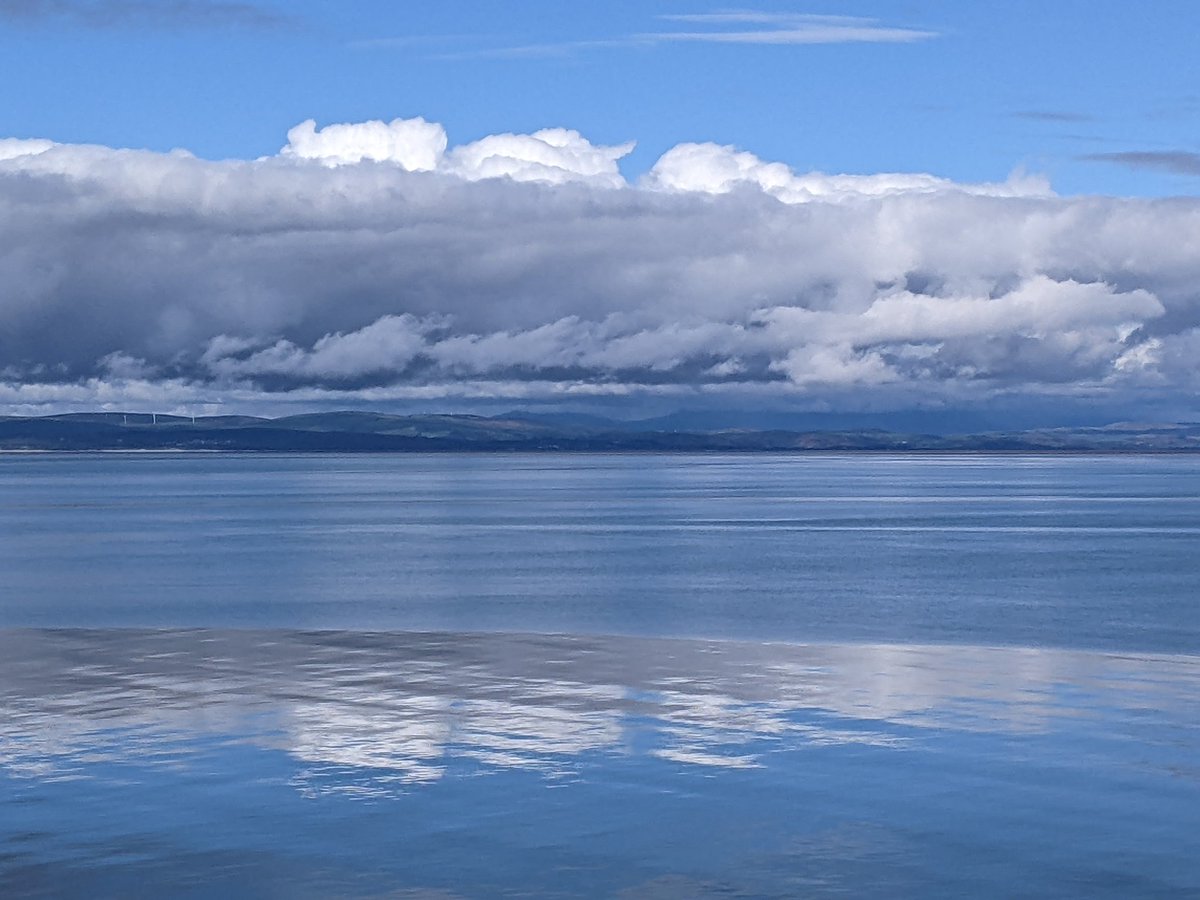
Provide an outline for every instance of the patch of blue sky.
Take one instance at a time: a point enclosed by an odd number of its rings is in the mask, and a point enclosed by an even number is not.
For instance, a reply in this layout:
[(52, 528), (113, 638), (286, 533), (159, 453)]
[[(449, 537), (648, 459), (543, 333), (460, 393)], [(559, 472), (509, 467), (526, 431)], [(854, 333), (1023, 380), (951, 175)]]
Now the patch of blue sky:
[(302, 0), (287, 3), (72, 0), (53, 2), (0, 2), (0, 57), (6, 88), (0, 95), (0, 135), (167, 150), (179, 146), (208, 158), (252, 158), (278, 152), (291, 125), (312, 117), (320, 124), (419, 116), (445, 124), (452, 146), (491, 134), (560, 126), (577, 129), (597, 144), (639, 143), (621, 167), (634, 180), (670, 147), (687, 140), (732, 144), (804, 172), (925, 172), (965, 182), (1000, 181), (1017, 168), (1047, 175), (1057, 192), (1149, 196), (1194, 193), (1200, 176), (1200, 76), (1193, 61), (1200, 5), (1174, 0), (1144, 6), (1107, 0), (988, 4), (927, 0), (757, 4), (737, 10), (713, 1), (582, 4), (560, 0), (411, 2)]

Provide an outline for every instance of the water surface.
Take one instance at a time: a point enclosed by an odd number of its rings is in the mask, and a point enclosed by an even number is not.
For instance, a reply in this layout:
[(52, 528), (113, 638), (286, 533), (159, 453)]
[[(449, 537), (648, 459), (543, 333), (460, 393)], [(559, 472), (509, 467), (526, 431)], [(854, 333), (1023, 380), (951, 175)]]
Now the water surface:
[(1194, 851), (1200, 817), (1200, 660), (1194, 657), (994, 648), (875, 645), (773, 645), (662, 639), (442, 633), (416, 634), (102, 630), (0, 633), (0, 894), (7, 896), (587, 896), (678, 897), (1182, 896), (1200, 893), (1200, 863)]
[(0, 455), (0, 897), (68, 897), (1137, 897), (1200, 896), (1200, 625), (1200, 459), (1188, 457), (373, 456)]
[(0, 455), (0, 626), (167, 626), (531, 631), (763, 639), (999, 644), (1191, 652), (1200, 651), (1200, 569), (1193, 557), (1200, 540), (1200, 457), (881, 457), (596, 455), (109, 456)]

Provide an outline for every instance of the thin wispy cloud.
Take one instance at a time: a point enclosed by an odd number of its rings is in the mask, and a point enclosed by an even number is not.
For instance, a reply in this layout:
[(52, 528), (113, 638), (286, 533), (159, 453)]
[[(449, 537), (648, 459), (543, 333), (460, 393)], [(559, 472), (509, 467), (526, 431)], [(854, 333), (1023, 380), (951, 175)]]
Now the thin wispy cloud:
[(1069, 142), (1105, 145), (1122, 144), (1127, 142), (1123, 139), (1091, 133), (1079, 132), (1060, 132), (1050, 135), (1053, 140)]
[(438, 54), (432, 58), (447, 61), (473, 59), (529, 59), (567, 57), (581, 51), (603, 49), (623, 48), (637, 46), (649, 46), (652, 42), (635, 38), (623, 38), (541, 43), (535, 43), (511, 46), (483, 48), (442, 53)]
[(215, 28), (226, 27), (268, 29), (291, 25), (295, 21), (292, 16), (274, 9), (252, 3), (233, 0), (0, 0), (0, 21), (18, 24), (46, 24), (61, 23), (92, 28), (137, 27), (169, 28), (188, 27)]
[[(699, 26), (716, 26), (701, 30), (654, 32), (637, 36), (642, 39), (666, 42), (698, 42), (777, 45), (802, 45), (856, 43), (909, 43), (931, 39), (939, 35), (936, 31), (887, 25), (874, 18), (746, 11), (661, 16), (661, 20)], [(739, 27), (731, 29), (720, 26), (757, 26), (752, 28)]]
[(659, 20), (703, 24), (749, 24), (776, 25), (801, 19), (806, 21), (838, 25), (857, 24), (867, 21), (877, 21), (863, 17), (840, 15), (826, 15), (746, 10), (729, 10), (718, 12), (677, 14), (665, 14), (657, 16)]
[[(675, 43), (715, 43), (753, 45), (809, 45), (863, 43), (911, 43), (939, 37), (936, 31), (883, 24), (879, 19), (847, 16), (768, 12), (752, 10), (663, 15), (656, 18), (659, 22), (692, 27), (687, 30), (656, 30), (612, 37), (473, 48), (439, 54), (436, 58), (446, 60), (481, 59), (520, 59), (566, 57), (582, 51), (627, 48), (646, 48)], [(411, 45), (422, 38), (403, 37), (395, 39), (387, 38), (355, 42), (352, 46), (363, 48)]]
[(1031, 109), (1033, 110), (1022, 110), (1011, 113), (1010, 117), (1030, 121), (1053, 123), (1084, 123), (1097, 121), (1094, 116), (1080, 112), (1057, 110)]
[(478, 43), (488, 39), (487, 35), (475, 33), (460, 33), (456, 34), (437, 34), (407, 35), (377, 38), (368, 38), (351, 41), (345, 45), (352, 49), (408, 49), (415, 48), (459, 45), (473, 42)]
[(1188, 151), (1175, 150), (1173, 151), (1131, 151), (1091, 154), (1079, 158), (1088, 161), (1107, 162), (1122, 165), (1133, 169), (1163, 171), (1175, 174), (1190, 175), (1200, 175), (1200, 153)]

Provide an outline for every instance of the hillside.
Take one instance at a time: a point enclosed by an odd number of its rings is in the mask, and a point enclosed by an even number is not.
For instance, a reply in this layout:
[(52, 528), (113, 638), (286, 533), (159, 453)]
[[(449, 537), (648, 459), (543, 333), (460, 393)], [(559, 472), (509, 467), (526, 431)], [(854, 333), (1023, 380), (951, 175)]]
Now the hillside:
[(1119, 453), (1138, 452), (1200, 452), (1200, 424), (1120, 424), (1094, 428), (1068, 428), (944, 435), (865, 430), (823, 431), (756, 430), (648, 430), (638, 425), (591, 419), (582, 422), (545, 416), (527, 419), (518, 416), (424, 415), (406, 416), (348, 411), (269, 419), (243, 416), (187, 417), (133, 413), (85, 413), (40, 417), (0, 417), (0, 450), (51, 451), (154, 450), (308, 452), (620, 451), (635, 452), (1043, 452)]

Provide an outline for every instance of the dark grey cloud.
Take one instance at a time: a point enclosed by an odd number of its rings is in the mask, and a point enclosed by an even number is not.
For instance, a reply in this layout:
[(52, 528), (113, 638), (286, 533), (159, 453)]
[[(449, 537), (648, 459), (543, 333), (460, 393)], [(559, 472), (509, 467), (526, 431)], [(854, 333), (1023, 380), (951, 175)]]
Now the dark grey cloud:
[(623, 148), (601, 148), (566, 130), (494, 137), (448, 151), (435, 124), (412, 122), (297, 130), (287, 155), (251, 162), (209, 162), (185, 155), (0, 140), (0, 407), (15, 412), (105, 405), (193, 409), (210, 401), (251, 410), (295, 403), (342, 406), (419, 400), (447, 404), (478, 398), (509, 402), (652, 397), (682, 405), (763, 406), (786, 401), (836, 409), (991, 403), (995, 398), (1139, 404), (1148, 398), (1185, 402), (1200, 386), (1194, 352), (1200, 341), (1200, 247), (1182, 237), (1200, 233), (1200, 201), (1054, 197), (1036, 179), (964, 186), (925, 175), (805, 176), (729, 148), (686, 144), (667, 153), (641, 185), (625, 185), (614, 167)]
[(0, 0), (0, 21), (31, 24), (60, 22), (92, 28), (133, 27), (174, 28), (183, 27), (219, 28), (228, 27), (266, 29), (288, 26), (294, 21), (290, 15), (266, 6), (234, 0)]
[(1086, 160), (1114, 163), (1135, 169), (1147, 169), (1187, 175), (1200, 175), (1200, 153), (1180, 150), (1172, 151), (1131, 151), (1090, 154), (1080, 158)]

